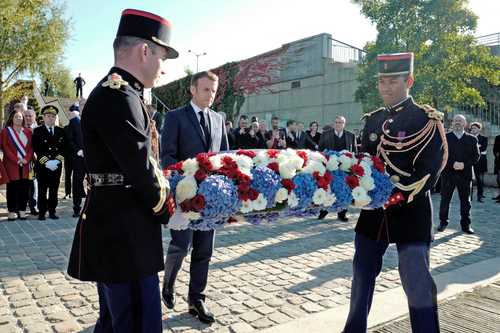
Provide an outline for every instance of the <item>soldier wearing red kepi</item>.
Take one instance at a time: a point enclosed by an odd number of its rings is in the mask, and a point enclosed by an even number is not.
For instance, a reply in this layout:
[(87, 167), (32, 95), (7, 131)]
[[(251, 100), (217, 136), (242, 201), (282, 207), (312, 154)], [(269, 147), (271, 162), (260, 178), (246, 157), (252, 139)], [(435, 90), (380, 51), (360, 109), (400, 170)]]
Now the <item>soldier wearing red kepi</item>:
[(171, 27), (169, 21), (157, 15), (139, 10), (128, 9), (123, 11), (115, 40), (113, 44), (115, 65), (93, 90), (88, 98), (81, 120), (84, 156), (91, 187), (77, 225), (69, 261), (68, 274), (79, 280), (97, 282), (100, 306), (98, 319), (94, 332), (136, 332), (162, 333), (161, 306), (158, 272), (164, 269), (161, 225), (167, 223), (173, 212), (169, 185), (153, 156), (151, 145), (151, 121), (143, 101), (143, 89), (153, 87), (154, 83), (164, 73), (163, 66), (167, 59), (177, 58), (178, 54), (170, 45), (169, 38)]
[(447, 143), (442, 121), (442, 114), (430, 107), (415, 104), (409, 93), (414, 81), (413, 74), (413, 53), (379, 55), (377, 60), (379, 65), (378, 84), (379, 92), (386, 106), (365, 115), (366, 121), (362, 138), (362, 151), (379, 156), (384, 162), (395, 186), (395, 191), (386, 207), (372, 210), (362, 210), (356, 226), (355, 249), (350, 310), (343, 333), (363, 333), (367, 331), (367, 319), (372, 301), (376, 278), (381, 271), (384, 254), (390, 242), (396, 244), (399, 258), (399, 271), (402, 284), (408, 300), (412, 331), (430, 333), (439, 332), (439, 327), (436, 296), (436, 287), (429, 270), (429, 252), (432, 239), (432, 209), (430, 191), (447, 161)]

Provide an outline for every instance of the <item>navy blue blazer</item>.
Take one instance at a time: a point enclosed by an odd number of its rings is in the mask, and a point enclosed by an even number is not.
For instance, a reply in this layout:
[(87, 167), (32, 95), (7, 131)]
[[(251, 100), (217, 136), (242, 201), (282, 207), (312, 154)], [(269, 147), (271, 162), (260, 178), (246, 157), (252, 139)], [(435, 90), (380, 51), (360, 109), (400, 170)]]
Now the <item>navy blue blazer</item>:
[(229, 150), (229, 146), (225, 128), (224, 118), (219, 114), (209, 109), (209, 126), (211, 134), (211, 139), (208, 145), (205, 141), (198, 118), (193, 109), (190, 103), (182, 107), (166, 113), (161, 135), (161, 149), (160, 156), (162, 168), (164, 168), (183, 160), (194, 157), (199, 153), (206, 152), (216, 152)]

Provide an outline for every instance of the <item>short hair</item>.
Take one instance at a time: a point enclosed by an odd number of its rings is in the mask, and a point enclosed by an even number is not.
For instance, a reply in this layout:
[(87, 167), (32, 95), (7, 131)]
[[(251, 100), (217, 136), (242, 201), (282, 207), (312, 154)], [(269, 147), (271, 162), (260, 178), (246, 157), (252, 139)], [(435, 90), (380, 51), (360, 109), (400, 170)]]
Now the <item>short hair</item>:
[(286, 123), (286, 125), (287, 127), (296, 123), (296, 121), (294, 120), (288, 120)]
[(346, 118), (344, 116), (340, 115), (339, 115), (335, 117), (336, 120), (339, 119), (343, 120), (345, 124), (346, 122)]
[(278, 120), (279, 122), (279, 117), (275, 116), (274, 116), (270, 119), (273, 121), (274, 120)]
[(25, 105), (22, 103), (17, 103), (15, 104), (14, 105), (13, 110), (18, 110), (22, 112), (24, 112), (26, 109)]
[(482, 128), (482, 124), (479, 122), (473, 122), (468, 125), (472, 128), (474, 126), (478, 128), (480, 131)]
[(143, 43), (147, 44), (152, 50), (152, 53), (155, 54), (157, 49), (158, 45), (148, 40), (141, 38), (133, 36), (117, 36), (113, 43), (113, 47), (115, 59), (117, 59), (121, 51), (122, 52), (128, 50), (138, 44)]
[(244, 120), (248, 120), (248, 116), (246, 115), (240, 115), (239, 120), (239, 121)]
[(297, 121), (299, 122), (296, 122), (298, 126), (299, 125), (301, 124), (304, 125), (304, 122), (300, 121)]
[(309, 127), (312, 127), (315, 123), (319, 128), (319, 125), (317, 121), (312, 121), (309, 125)]
[(191, 78), (191, 80), (190, 85), (196, 87), (197, 85), (198, 80), (202, 79), (203, 78), (207, 78), (210, 80), (214, 81), (218, 81), (218, 76), (214, 73), (210, 71), (204, 71), (194, 74)]

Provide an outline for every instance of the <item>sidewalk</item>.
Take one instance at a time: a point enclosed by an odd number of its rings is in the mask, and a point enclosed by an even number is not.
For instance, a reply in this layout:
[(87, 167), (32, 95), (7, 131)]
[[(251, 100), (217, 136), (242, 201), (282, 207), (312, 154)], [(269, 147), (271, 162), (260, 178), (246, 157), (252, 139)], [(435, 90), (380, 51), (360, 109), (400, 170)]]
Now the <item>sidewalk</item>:
[[(345, 320), (349, 302), (352, 271), (354, 229), (357, 213), (352, 210), (349, 222), (343, 223), (336, 220), (333, 213), (321, 222), (314, 219), (294, 219), (258, 226), (243, 224), (233, 225), (217, 231), (216, 246), (210, 268), (207, 303), (218, 319), (212, 326), (202, 324), (187, 313), (187, 297), (189, 260), (184, 264), (179, 276), (176, 290), (178, 301), (174, 312), (163, 308), (165, 332), (248, 332), (252, 331), (275, 332), (340, 332)], [(95, 285), (74, 280), (65, 274), (69, 252), (77, 220), (71, 217), (71, 200), (61, 200), (60, 220), (0, 222), (0, 332), (91, 332), (98, 314), (98, 301)], [(472, 216), (476, 235), (467, 235), (460, 232), (457, 197), (452, 201), (450, 226), (446, 231), (437, 234), (431, 250), (431, 271), (440, 286), (440, 298), (446, 298), (494, 279), (500, 271), (500, 225), (498, 221), (500, 206), (490, 199), (495, 193), (488, 189), (485, 204), (473, 203)], [(398, 275), (396, 249), (391, 245), (385, 256), (383, 269), (378, 279), (370, 325), (374, 327), (405, 315), (407, 310)], [(168, 245), (169, 233), (164, 229), (164, 247)], [(439, 204), (439, 196), (433, 196), (434, 208)], [(6, 203), (0, 203), (4, 211)]]

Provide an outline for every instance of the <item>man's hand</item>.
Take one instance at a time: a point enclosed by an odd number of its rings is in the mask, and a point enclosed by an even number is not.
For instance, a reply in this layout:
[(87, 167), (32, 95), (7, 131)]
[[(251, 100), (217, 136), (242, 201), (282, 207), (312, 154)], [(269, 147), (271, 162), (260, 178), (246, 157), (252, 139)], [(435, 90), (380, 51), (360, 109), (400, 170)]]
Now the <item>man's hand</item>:
[(54, 171), (58, 168), (57, 167), (59, 161), (55, 160), (50, 160), (45, 163), (46, 168), (47, 168), (52, 171)]
[(245, 129), (244, 128), (240, 128), (239, 134), (241, 135), (245, 134)]
[(82, 149), (80, 149), (79, 151), (78, 149), (77, 156), (82, 157), (84, 157), (84, 154)]
[(463, 170), (464, 168), (464, 163), (462, 162), (454, 162), (453, 167), (456, 170)]

